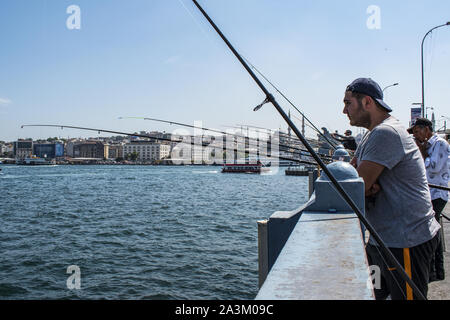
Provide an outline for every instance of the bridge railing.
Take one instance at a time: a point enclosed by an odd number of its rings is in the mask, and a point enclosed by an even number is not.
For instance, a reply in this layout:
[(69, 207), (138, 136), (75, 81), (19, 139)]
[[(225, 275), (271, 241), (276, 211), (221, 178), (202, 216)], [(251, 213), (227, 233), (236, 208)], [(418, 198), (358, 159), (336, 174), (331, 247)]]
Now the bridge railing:
[[(338, 193), (325, 175), (314, 181), (314, 190), (308, 202), (296, 210), (275, 212), (268, 220), (258, 221), (259, 291), (255, 299), (373, 299), (373, 291), (368, 280), (370, 276), (365, 250), (364, 231), (356, 215)], [(364, 211), (364, 182), (357, 174), (355, 169), (345, 162), (339, 161), (329, 165), (329, 168), (363, 213)]]

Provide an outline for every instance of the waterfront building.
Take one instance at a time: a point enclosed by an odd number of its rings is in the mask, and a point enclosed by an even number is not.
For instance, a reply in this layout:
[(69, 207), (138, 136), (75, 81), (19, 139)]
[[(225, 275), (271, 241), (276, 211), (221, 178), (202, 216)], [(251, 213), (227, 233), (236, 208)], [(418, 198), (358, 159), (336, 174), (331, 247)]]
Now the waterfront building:
[(27, 157), (31, 157), (33, 153), (33, 141), (31, 140), (26, 140), (18, 139), (20, 140), (14, 142), (13, 151), (14, 149), (14, 154), (15, 158), (22, 159)]
[(73, 157), (84, 158), (93, 158), (102, 159), (107, 157), (108, 153), (109, 145), (104, 143), (100, 141), (86, 141), (73, 145)]
[(39, 143), (33, 144), (33, 154), (41, 158), (49, 158), (54, 159), (58, 157), (63, 157), (64, 153), (64, 146), (62, 143), (58, 142), (56, 143)]
[(6, 154), (6, 156), (11, 157), (13, 157), (14, 153), (14, 148), (13, 143), (8, 143), (4, 145), (3, 146), (3, 153), (1, 154)]
[(69, 157), (74, 157), (74, 146), (80, 144), (84, 142), (86, 140), (76, 139), (71, 139), (67, 141), (65, 147), (65, 155)]
[(123, 156), (123, 145), (121, 144), (112, 144), (114, 145), (109, 145), (108, 156), (107, 158), (110, 159), (116, 159)]
[(160, 160), (166, 158), (170, 156), (170, 144), (165, 144), (155, 143), (148, 141), (138, 141), (136, 140), (123, 145), (123, 153), (122, 157), (125, 158), (130, 156), (133, 154), (137, 154), (136, 160), (144, 162), (151, 162), (156, 160)]

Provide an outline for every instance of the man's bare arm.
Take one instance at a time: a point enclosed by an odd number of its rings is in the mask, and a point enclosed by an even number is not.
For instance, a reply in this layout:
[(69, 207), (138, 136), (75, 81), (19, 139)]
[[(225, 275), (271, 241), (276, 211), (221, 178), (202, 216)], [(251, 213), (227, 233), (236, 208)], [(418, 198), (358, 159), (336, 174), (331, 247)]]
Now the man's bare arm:
[(365, 195), (368, 196), (372, 195), (378, 192), (380, 188), (376, 182), (378, 178), (384, 169), (384, 166), (374, 162), (365, 160), (361, 161), (357, 169), (359, 176), (363, 178), (365, 185)]

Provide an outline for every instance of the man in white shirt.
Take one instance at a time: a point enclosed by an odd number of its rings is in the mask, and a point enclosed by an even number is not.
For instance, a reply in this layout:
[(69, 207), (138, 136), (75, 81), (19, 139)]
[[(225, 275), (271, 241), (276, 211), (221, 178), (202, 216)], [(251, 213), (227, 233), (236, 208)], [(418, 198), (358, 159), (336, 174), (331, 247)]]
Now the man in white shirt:
[[(413, 125), (408, 131), (413, 134), (415, 139), (424, 158), (428, 183), (441, 186), (448, 187), (449, 175), (449, 167), (450, 147), (446, 140), (433, 133), (432, 122), (425, 118), (418, 118)], [(443, 255), (443, 244), (442, 240), (438, 245), (432, 264), (430, 271), (430, 281), (443, 280), (445, 277)], [(430, 188), (430, 192), (434, 211), (435, 211), (435, 218), (440, 221), (442, 211), (448, 201), (448, 191), (434, 188)]]

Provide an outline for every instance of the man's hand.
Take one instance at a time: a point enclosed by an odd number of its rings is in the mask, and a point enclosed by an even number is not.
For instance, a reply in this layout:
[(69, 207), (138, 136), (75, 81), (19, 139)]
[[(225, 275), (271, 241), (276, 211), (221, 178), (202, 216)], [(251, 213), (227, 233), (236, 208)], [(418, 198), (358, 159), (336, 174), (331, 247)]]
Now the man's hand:
[(350, 162), (350, 166), (351, 165), (356, 168), (357, 168), (357, 158), (355, 157), (353, 157)]
[(381, 189), (380, 185), (377, 183), (375, 183), (366, 191), (365, 196), (372, 196), (378, 193)]
[(357, 169), (359, 176), (363, 178), (365, 186), (365, 195), (368, 196), (375, 194), (380, 191), (380, 186), (377, 182), (378, 178), (384, 169), (385, 168), (383, 165), (370, 161), (364, 160), (358, 165)]
[(427, 151), (428, 147), (428, 139), (425, 138), (424, 141), (420, 142), (417, 140), (416, 139), (416, 144), (417, 144), (422, 155), (424, 159), (429, 156)]

